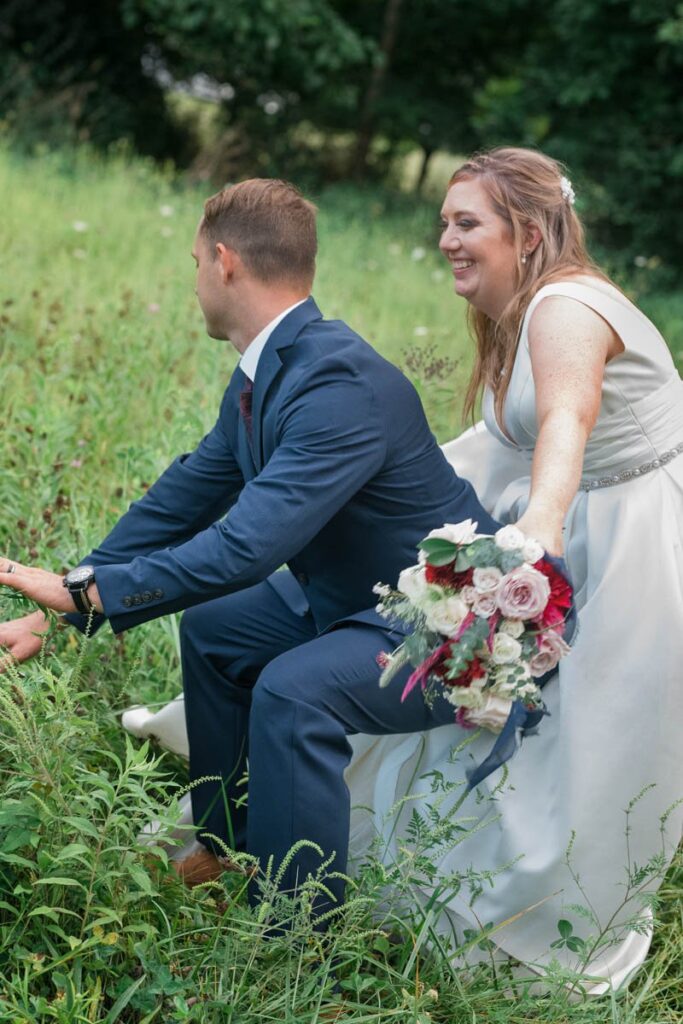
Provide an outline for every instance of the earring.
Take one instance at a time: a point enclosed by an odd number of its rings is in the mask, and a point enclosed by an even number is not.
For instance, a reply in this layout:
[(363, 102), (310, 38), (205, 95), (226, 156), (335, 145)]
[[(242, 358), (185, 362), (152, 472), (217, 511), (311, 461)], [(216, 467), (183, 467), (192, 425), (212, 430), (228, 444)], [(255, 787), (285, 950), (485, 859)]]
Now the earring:
[(525, 251), (521, 256), (521, 263), (526, 264), (528, 259), (528, 255)]

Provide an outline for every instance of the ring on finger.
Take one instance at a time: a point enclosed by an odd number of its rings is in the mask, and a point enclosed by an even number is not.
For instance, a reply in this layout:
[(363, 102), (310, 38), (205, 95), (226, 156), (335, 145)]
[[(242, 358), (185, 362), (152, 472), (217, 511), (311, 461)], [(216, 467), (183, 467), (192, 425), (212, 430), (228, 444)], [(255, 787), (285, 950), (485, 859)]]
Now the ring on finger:
[(16, 568), (15, 564), (10, 562), (6, 570), (6, 574), (11, 574), (16, 572)]

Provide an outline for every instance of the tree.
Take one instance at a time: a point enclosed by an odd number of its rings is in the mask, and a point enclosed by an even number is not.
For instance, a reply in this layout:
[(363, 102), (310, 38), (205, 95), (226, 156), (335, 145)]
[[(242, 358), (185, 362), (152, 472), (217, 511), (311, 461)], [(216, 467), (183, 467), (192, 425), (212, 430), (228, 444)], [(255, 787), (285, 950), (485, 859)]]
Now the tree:
[(679, 263), (683, 232), (683, 91), (680, 86), (683, 61), (683, 11), (678, 0), (554, 0), (526, 46), (514, 75), (490, 79), (478, 97), (473, 123), (481, 142), (531, 144), (566, 162), (579, 181), (578, 193), (594, 236), (629, 260), (644, 258)]
[(124, 24), (118, 0), (103, 0), (97, 6), (96, 17), (88, 0), (44, 0), (39, 4), (27, 4), (22, 0), (5, 0), (0, 18), (0, 102), (6, 122), (26, 141), (52, 144), (86, 140), (102, 147), (125, 136), (141, 151), (158, 157), (178, 155), (181, 139), (167, 115), (163, 94), (158, 85), (143, 73), (140, 57), (147, 40), (139, 28)]

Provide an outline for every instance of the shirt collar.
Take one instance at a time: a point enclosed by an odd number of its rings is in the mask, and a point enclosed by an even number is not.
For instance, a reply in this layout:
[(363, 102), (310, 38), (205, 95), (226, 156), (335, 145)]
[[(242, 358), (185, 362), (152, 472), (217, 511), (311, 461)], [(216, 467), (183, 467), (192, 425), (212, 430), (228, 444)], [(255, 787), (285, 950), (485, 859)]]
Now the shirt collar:
[(303, 299), (288, 307), (266, 325), (249, 344), (240, 358), (239, 367), (251, 381), (255, 381), (258, 364), (262, 352), (270, 336), (278, 325), (290, 312), (307, 300)]

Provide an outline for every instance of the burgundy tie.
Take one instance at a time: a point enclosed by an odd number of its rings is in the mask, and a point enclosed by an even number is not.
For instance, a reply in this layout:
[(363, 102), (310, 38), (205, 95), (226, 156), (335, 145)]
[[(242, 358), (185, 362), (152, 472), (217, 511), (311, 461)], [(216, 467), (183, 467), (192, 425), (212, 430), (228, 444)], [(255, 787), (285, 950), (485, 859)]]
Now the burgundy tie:
[(252, 411), (253, 389), (253, 382), (249, 378), (245, 376), (244, 384), (240, 394), (240, 413), (245, 424), (248, 436), (251, 440), (252, 434)]

